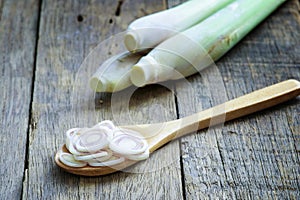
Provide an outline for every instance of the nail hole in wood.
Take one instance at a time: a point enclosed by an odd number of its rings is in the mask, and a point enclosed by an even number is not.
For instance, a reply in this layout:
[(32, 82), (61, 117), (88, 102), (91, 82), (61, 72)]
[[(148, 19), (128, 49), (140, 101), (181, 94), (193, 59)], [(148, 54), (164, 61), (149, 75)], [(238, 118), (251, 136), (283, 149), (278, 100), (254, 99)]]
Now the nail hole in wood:
[(82, 22), (84, 19), (82, 15), (78, 15), (77, 17), (77, 21), (80, 22)]

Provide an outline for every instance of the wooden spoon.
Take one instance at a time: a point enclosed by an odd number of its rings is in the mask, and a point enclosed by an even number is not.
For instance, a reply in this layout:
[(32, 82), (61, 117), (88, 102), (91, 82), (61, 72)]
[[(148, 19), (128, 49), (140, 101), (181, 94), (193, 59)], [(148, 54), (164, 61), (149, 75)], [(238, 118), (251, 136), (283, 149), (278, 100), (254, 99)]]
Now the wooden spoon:
[[(240, 97), (214, 107), (186, 117), (168, 122), (153, 124), (144, 124), (140, 125), (124, 126), (124, 128), (131, 129), (137, 131), (142, 135), (143, 135), (148, 143), (150, 154), (172, 140), (183, 136), (196, 130), (198, 130), (244, 116), (281, 103), (296, 97), (300, 94), (300, 82), (293, 80), (288, 80), (271, 86), (261, 89)], [(57, 165), (66, 171), (74, 174), (86, 176), (96, 176), (109, 174), (123, 169), (136, 163), (138, 161), (125, 160), (125, 162), (109, 167), (92, 167), (88, 166), (79, 168), (69, 167), (60, 162), (58, 152), (55, 157), (55, 161)], [(64, 144), (61, 150), (64, 152), (68, 152)]]

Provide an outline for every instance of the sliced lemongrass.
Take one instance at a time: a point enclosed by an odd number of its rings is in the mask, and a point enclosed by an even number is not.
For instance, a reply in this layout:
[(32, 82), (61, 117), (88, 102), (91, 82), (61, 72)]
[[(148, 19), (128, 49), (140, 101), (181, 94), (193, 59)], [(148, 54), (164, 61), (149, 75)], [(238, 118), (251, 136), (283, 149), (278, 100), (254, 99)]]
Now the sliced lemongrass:
[(79, 128), (71, 128), (73, 129), (69, 129), (66, 133), (66, 146), (68, 150), (69, 150), (71, 143), (72, 136), (73, 138), (76, 133), (77, 135), (77, 132), (81, 129)]
[(107, 153), (107, 155), (102, 157), (99, 157), (91, 159), (88, 161), (86, 162), (101, 162), (106, 161), (110, 159), (112, 157), (113, 153), (110, 149), (105, 149), (105, 150)]
[(87, 165), (87, 163), (85, 162), (75, 160), (72, 154), (61, 152), (60, 152), (59, 156), (59, 160), (64, 164), (71, 167), (83, 167)]
[(108, 156), (108, 152), (104, 151), (99, 152), (90, 154), (82, 155), (74, 155), (74, 159), (80, 161), (88, 161), (94, 159)]
[(77, 150), (75, 146), (74, 145), (74, 141), (77, 141), (78, 139), (78, 135), (76, 135), (72, 137), (68, 145), (66, 142), (66, 147), (70, 153), (72, 153), (74, 155), (84, 155), (84, 153)]
[(81, 135), (85, 130), (86, 132), (87, 128), (72, 128), (74, 129), (69, 129), (66, 133), (67, 138), (66, 141), (66, 148), (73, 154), (78, 155), (82, 155), (82, 152), (78, 151), (74, 145), (78, 139), (79, 135)]
[(96, 128), (88, 129), (80, 135), (79, 135), (78, 139), (75, 144), (75, 147), (78, 151), (83, 152), (95, 152), (100, 150), (108, 146), (109, 142), (112, 137), (111, 132), (112, 131), (105, 127), (98, 127)]
[(79, 155), (84, 155), (85, 153), (79, 151), (75, 148), (73, 144), (70, 144), (70, 146), (66, 148), (68, 149), (68, 150), (71, 154), (81, 156)]
[(74, 155), (85, 155), (85, 152), (82, 152), (78, 150), (75, 146), (75, 145), (79, 138), (79, 135), (83, 134), (81, 133), (87, 130), (87, 128), (82, 128), (80, 129), (76, 132), (75, 132), (70, 136), (72, 137), (67, 138), (66, 145), (66, 149), (67, 147), (68, 151)]
[(112, 156), (109, 160), (102, 162), (88, 162), (89, 165), (95, 167), (111, 166), (121, 163), (125, 161), (125, 158), (124, 157), (120, 157)]
[(140, 154), (135, 154), (127, 155), (123, 155), (128, 159), (138, 161), (147, 159), (148, 157), (149, 159), (149, 149), (146, 150), (146, 151)]
[(139, 138), (135, 136), (124, 133), (125, 134), (116, 135), (112, 140), (109, 145), (109, 148), (115, 152), (121, 154), (127, 154), (125, 155), (134, 154), (139, 154), (144, 152), (148, 147), (148, 146), (147, 142), (143, 139)]
[(81, 128), (73, 128), (69, 129), (66, 133), (66, 135), (69, 139), (71, 137), (78, 132)]
[(104, 127), (106, 127), (110, 129), (110, 130), (114, 130), (115, 128), (115, 126), (112, 121), (108, 120), (103, 120), (105, 121), (102, 121), (94, 126), (93, 128)]

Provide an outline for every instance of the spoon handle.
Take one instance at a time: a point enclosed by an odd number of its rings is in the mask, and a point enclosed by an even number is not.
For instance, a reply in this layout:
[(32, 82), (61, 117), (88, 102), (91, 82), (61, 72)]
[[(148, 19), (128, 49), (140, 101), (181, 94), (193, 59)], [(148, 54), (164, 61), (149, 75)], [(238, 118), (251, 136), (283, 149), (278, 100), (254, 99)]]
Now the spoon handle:
[(296, 80), (291, 79), (291, 80), (284, 81), (262, 89), (253, 92), (229, 101), (225, 103), (211, 108), (181, 119), (179, 119), (180, 123), (180, 128), (174, 133), (173, 137), (177, 138), (185, 135), (193, 131), (202, 129), (214, 125), (218, 124), (250, 114), (259, 111), (276, 105), (296, 97), (300, 94), (300, 82)]

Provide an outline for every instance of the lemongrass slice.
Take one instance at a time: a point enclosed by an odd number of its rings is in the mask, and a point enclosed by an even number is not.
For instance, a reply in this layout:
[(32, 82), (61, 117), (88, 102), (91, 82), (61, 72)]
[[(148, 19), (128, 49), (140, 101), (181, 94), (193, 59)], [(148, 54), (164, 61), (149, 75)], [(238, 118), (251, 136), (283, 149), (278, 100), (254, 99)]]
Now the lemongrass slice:
[(78, 140), (80, 135), (84, 132), (88, 130), (88, 128), (80, 128), (75, 132), (74, 130), (73, 133), (71, 131), (67, 132), (67, 138), (69, 134), (69, 142), (68, 142), (69, 144), (66, 143), (66, 147), (69, 151), (71, 153), (74, 155), (85, 155), (85, 152), (80, 152), (75, 146), (75, 145)]
[(73, 129), (69, 129), (66, 133), (66, 147), (70, 152), (69, 148), (70, 150), (71, 141), (74, 136), (75, 135), (77, 134), (80, 129), (81, 128), (71, 128)]
[(96, 157), (87, 161), (88, 162), (101, 162), (109, 160), (113, 155), (113, 152), (109, 149), (105, 149), (105, 150), (107, 153), (107, 155), (102, 157), (97, 157), (96, 159)]
[(66, 133), (67, 138), (66, 141), (66, 147), (69, 151), (70, 152), (75, 155), (83, 155), (85, 154), (81, 152), (76, 149), (76, 147), (74, 147), (74, 145), (78, 139), (79, 135), (83, 134), (81, 133), (87, 130), (87, 128), (71, 128), (73, 129), (69, 129)]
[(103, 120), (105, 121), (102, 121), (94, 126), (93, 128), (104, 127), (106, 127), (110, 129), (110, 130), (114, 130), (115, 128), (115, 126), (112, 121), (108, 120)]
[(71, 167), (83, 167), (87, 165), (87, 163), (85, 162), (75, 160), (72, 154), (61, 152), (60, 152), (59, 156), (59, 160), (64, 164)]
[(82, 155), (74, 155), (74, 159), (80, 161), (88, 161), (94, 159), (108, 156), (108, 152), (104, 151), (99, 152), (90, 154)]
[(86, 153), (78, 151), (74, 145), (75, 145), (76, 141), (78, 141), (78, 139), (79, 135), (74, 135), (70, 140), (68, 145), (66, 142), (66, 147), (71, 154), (76, 155), (83, 155)]
[(140, 154), (124, 155), (127, 159), (132, 160), (138, 161), (147, 159), (148, 157), (149, 159), (149, 149), (146, 150), (146, 151)]
[(148, 147), (148, 145), (146, 141), (145, 140), (135, 136), (125, 133), (117, 135), (112, 139), (112, 140), (109, 145), (109, 148), (115, 152), (121, 154), (131, 155), (132, 154), (139, 154), (144, 152)]
[(108, 146), (109, 142), (112, 137), (112, 131), (109, 129), (105, 127), (99, 127), (95, 128), (92, 128), (87, 130), (80, 135), (79, 135), (78, 139), (75, 144), (75, 147), (78, 151), (83, 152), (95, 152), (100, 150)]
[(89, 165), (95, 167), (111, 166), (121, 163), (125, 161), (125, 158), (124, 157), (120, 157), (112, 156), (109, 160), (102, 162), (88, 162)]
[(79, 152), (74, 146), (73, 144), (70, 144), (68, 148), (67, 146), (68, 151), (72, 154), (75, 155), (84, 155), (84, 153), (83, 152)]
[(71, 128), (73, 129), (69, 129), (66, 133), (67, 138), (71, 138), (73, 136), (77, 133), (78, 133), (78, 131), (82, 128)]

